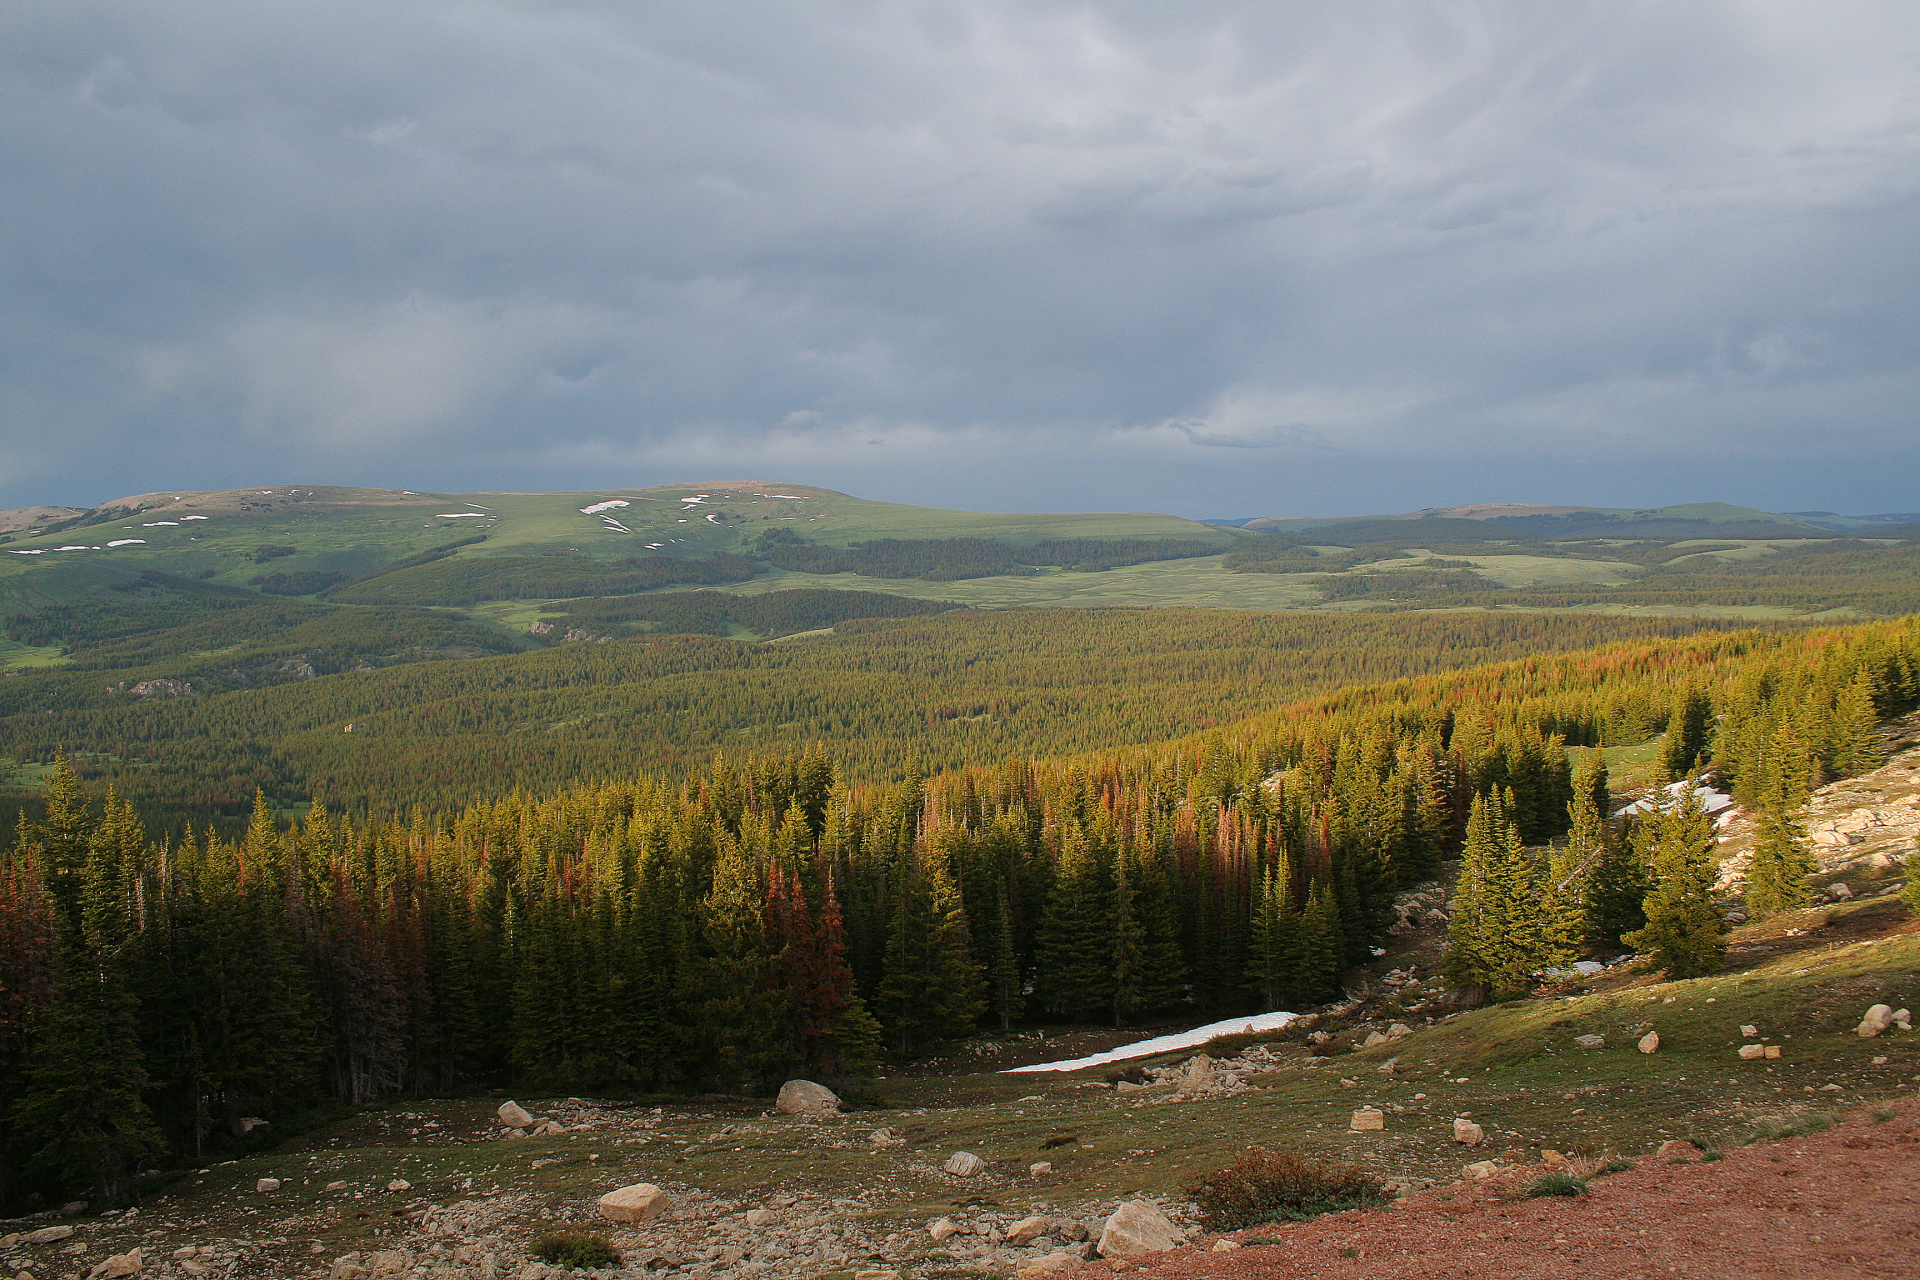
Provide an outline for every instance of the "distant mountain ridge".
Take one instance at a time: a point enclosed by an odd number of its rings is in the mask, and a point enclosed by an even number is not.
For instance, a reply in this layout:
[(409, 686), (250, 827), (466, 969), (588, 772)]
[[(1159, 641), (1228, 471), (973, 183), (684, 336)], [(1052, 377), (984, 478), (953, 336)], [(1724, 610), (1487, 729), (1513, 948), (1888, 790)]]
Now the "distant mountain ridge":
[(1338, 528), (1350, 533), (1358, 526), (1407, 522), (1430, 523), (1436, 535), (1467, 541), (1520, 537), (1558, 539), (1600, 537), (1672, 538), (1692, 535), (1740, 538), (1829, 537), (1836, 528), (1851, 531), (1857, 526), (1906, 523), (1900, 518), (1842, 517), (1827, 513), (1781, 514), (1726, 503), (1706, 502), (1637, 509), (1518, 503), (1474, 503), (1404, 513), (1323, 517), (1261, 517), (1207, 522), (1259, 532), (1295, 533)]

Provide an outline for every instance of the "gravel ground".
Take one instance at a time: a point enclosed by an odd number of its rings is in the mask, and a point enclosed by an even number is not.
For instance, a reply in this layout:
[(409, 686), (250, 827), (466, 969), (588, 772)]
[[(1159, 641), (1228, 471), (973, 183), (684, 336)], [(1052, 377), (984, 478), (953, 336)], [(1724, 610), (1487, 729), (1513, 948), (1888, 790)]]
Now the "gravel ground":
[(1214, 1237), (1204, 1237), (1196, 1246), (1136, 1268), (1137, 1280), (1297, 1276), (1323, 1280), (1490, 1276), (1627, 1280), (1675, 1275), (1738, 1277), (1744, 1280), (1920, 1276), (1920, 1103), (1908, 1101), (1862, 1112), (1821, 1133), (1743, 1147), (1712, 1163), (1639, 1159), (1634, 1170), (1596, 1178), (1585, 1196), (1523, 1199), (1518, 1191), (1543, 1169), (1522, 1170), (1488, 1183), (1435, 1189), (1381, 1210), (1329, 1215), (1310, 1222), (1238, 1233), (1237, 1239), (1274, 1238), (1282, 1243), (1221, 1253), (1206, 1252)]

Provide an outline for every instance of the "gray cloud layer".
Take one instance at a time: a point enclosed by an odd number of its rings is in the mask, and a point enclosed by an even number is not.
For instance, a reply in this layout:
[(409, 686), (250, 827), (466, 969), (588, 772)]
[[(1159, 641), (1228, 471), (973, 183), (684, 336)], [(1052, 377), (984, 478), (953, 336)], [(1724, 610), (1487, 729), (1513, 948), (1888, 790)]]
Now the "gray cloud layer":
[(89, 502), (141, 489), (293, 480), (461, 488), (583, 487), (707, 476), (768, 475), (920, 501), (987, 507), (1130, 507), (1217, 514), (1385, 509), (1500, 498), (1632, 504), (1701, 498), (1856, 509), (1917, 509), (1916, 193), (1920, 191), (1920, 24), (1908, 2), (1436, 3), (707, 0), (703, 4), (17, 1), (0, 12), (0, 503)]

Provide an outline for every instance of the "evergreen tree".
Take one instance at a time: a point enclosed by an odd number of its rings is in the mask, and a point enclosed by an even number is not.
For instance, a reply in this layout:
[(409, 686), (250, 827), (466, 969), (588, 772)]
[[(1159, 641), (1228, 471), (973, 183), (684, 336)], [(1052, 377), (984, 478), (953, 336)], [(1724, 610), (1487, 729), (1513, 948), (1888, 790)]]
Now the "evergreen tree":
[(1869, 673), (1863, 668), (1848, 684), (1835, 701), (1832, 722), (1832, 750), (1830, 758), (1834, 776), (1850, 776), (1876, 768), (1885, 757), (1886, 741), (1878, 731), (1879, 716), (1875, 702), (1873, 682)]
[(1330, 886), (1317, 882), (1310, 886), (1305, 909), (1301, 916), (1291, 963), (1295, 995), (1302, 1004), (1322, 1003), (1342, 995), (1344, 937), (1337, 904)]
[(1076, 823), (1062, 831), (1060, 853), (1036, 943), (1037, 993), (1047, 1008), (1075, 1020), (1086, 1020), (1095, 1010), (1110, 1007), (1112, 996), (1109, 925), (1104, 879), (1096, 850), (1086, 832)]
[(1123, 855), (1116, 857), (1109, 913), (1111, 1004), (1115, 1027), (1122, 1026), (1146, 1006), (1146, 935), (1137, 913), (1134, 893), (1128, 869), (1130, 859)]
[(1546, 909), (1536, 879), (1536, 862), (1523, 843), (1506, 797), (1492, 794), (1476, 799), (1470, 811), (1463, 857), (1449, 924), (1449, 948), (1443, 969), (1450, 980), (1462, 986), (1484, 986), (1495, 1000), (1511, 999), (1531, 989), (1534, 972), (1561, 959), (1564, 942), (1548, 936)]
[(1790, 721), (1784, 721), (1769, 739), (1767, 754), (1760, 762), (1759, 804), (1756, 811), (1747, 879), (1746, 903), (1751, 913), (1764, 917), (1805, 906), (1811, 901), (1810, 877), (1817, 868), (1800, 811), (1806, 797), (1804, 786), (1804, 752)]
[(1661, 749), (1661, 766), (1668, 778), (1683, 777), (1707, 761), (1714, 708), (1704, 692), (1696, 683), (1688, 682), (1679, 693), (1672, 707)]
[(1269, 866), (1263, 877), (1252, 924), (1246, 984), (1263, 1011), (1279, 1010), (1293, 997), (1294, 969), (1299, 944), (1300, 916), (1294, 902), (1290, 870), (1283, 859)]
[(896, 1052), (907, 1056), (934, 1042), (967, 1035), (987, 1005), (981, 971), (971, 957), (968, 919), (945, 853), (933, 841), (923, 840), (904, 869), (894, 922), (888, 938), (885, 973), (878, 992), (878, 1018)]
[(1651, 875), (1653, 884), (1645, 903), (1646, 925), (1622, 939), (1638, 950), (1652, 955), (1671, 979), (1693, 978), (1718, 971), (1725, 964), (1727, 923), (1711, 897), (1717, 875), (1712, 824), (1694, 787), (1690, 786), (1640, 819), (1633, 833), (1635, 846)]
[[(128, 948), (135, 932), (130, 893), (145, 840), (131, 811), (109, 794), (105, 816), (88, 840), (85, 864), (63, 871), (68, 909), (58, 928), (61, 983), (45, 1020), (27, 1090), (15, 1113), (16, 1127), (34, 1153), (32, 1164), (65, 1185), (88, 1187), (99, 1202), (116, 1205), (127, 1197), (133, 1165), (162, 1149), (162, 1137), (143, 1097), (148, 1081), (139, 1033), (137, 1000), (127, 981)], [(60, 812), (49, 806), (55, 840), (72, 840), (79, 832), (65, 797)], [(61, 857), (71, 859), (71, 850), (62, 846)]]

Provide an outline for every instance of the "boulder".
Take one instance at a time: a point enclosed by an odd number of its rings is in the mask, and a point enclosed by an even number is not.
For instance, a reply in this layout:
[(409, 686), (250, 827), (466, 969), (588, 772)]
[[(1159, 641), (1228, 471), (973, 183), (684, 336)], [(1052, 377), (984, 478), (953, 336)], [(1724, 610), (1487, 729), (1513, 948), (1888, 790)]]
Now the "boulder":
[(763, 1208), (756, 1208), (747, 1211), (744, 1216), (744, 1220), (747, 1226), (758, 1229), (774, 1226), (778, 1220), (778, 1216), (774, 1211)]
[(1740, 1027), (1741, 1035), (1745, 1038), (1755, 1038), (1758, 1034), (1757, 1026), (1749, 1024), (1745, 1024)]
[(1399, 1038), (1413, 1034), (1413, 1028), (1401, 1022), (1395, 1022), (1390, 1025), (1387, 1032), (1388, 1038)]
[(88, 1274), (89, 1280), (114, 1280), (139, 1274), (142, 1268), (141, 1252), (137, 1249), (129, 1253), (109, 1256), (93, 1267)]
[(38, 1229), (34, 1231), (22, 1234), (19, 1238), (20, 1243), (36, 1245), (56, 1242), (70, 1238), (74, 1233), (74, 1227), (63, 1224)]
[(1586, 1034), (1574, 1038), (1575, 1045), (1582, 1048), (1591, 1049), (1601, 1049), (1605, 1047), (1606, 1043), (1604, 1036), (1596, 1034)]
[(397, 1193), (408, 1191), (412, 1189), (412, 1184), (404, 1179), (395, 1179), (386, 1184), (386, 1191)]
[(1542, 1149), (1540, 1164), (1550, 1169), (1562, 1169), (1566, 1167), (1568, 1160), (1564, 1153), (1551, 1149)]
[(1661, 1037), (1657, 1031), (1650, 1031), (1638, 1041), (1637, 1048), (1644, 1054), (1652, 1054), (1657, 1052), (1661, 1045)]
[(932, 1220), (928, 1225), (927, 1233), (934, 1242), (941, 1243), (961, 1233), (961, 1227), (948, 1218), (943, 1217)]
[(86, 1280), (118, 1280), (123, 1276), (138, 1276), (140, 1272), (140, 1251), (135, 1249), (130, 1253), (119, 1253), (101, 1260), (90, 1272), (86, 1272)]
[(1050, 1162), (1041, 1161), (1032, 1163), (1029, 1168), (1029, 1175), (1036, 1178), (1053, 1173), (1053, 1167)]
[(833, 1091), (815, 1082), (797, 1079), (785, 1082), (780, 1089), (776, 1102), (776, 1110), (781, 1114), (805, 1116), (822, 1116), (838, 1114), (842, 1105), (841, 1100)]
[(945, 1172), (954, 1176), (968, 1178), (977, 1176), (986, 1170), (987, 1166), (986, 1162), (975, 1154), (963, 1151), (956, 1151), (946, 1160), (942, 1167)]
[(1389, 1037), (1377, 1030), (1370, 1030), (1360, 1046), (1364, 1049), (1388, 1042)]
[(1860, 1038), (1870, 1038), (1879, 1036), (1892, 1024), (1894, 1011), (1891, 1006), (1884, 1004), (1875, 1004), (1869, 1008), (1856, 1030)]
[(1097, 1248), (1100, 1255), (1109, 1258), (1138, 1256), (1144, 1254), (1166, 1252), (1180, 1247), (1186, 1242), (1185, 1234), (1157, 1207), (1144, 1201), (1128, 1201), (1120, 1204), (1103, 1224)]
[(673, 1197), (656, 1185), (641, 1183), (624, 1187), (600, 1196), (596, 1206), (602, 1216), (614, 1222), (636, 1223), (649, 1221), (666, 1213), (673, 1205)]
[(1499, 1167), (1496, 1162), (1489, 1160), (1475, 1163), (1462, 1167), (1462, 1178), (1473, 1180), (1484, 1180), (1499, 1172)]
[(1849, 886), (1843, 882), (1836, 882), (1828, 886), (1828, 893), (1835, 899), (1844, 901), (1852, 899), (1854, 895)]
[(269, 1177), (263, 1177), (256, 1180), (255, 1191), (261, 1193), (277, 1191), (281, 1185), (281, 1180)]
[(1757, 1043), (1739, 1046), (1738, 1057), (1744, 1060), (1763, 1060), (1766, 1056), (1766, 1046)]
[(1350, 1130), (1356, 1132), (1385, 1130), (1385, 1113), (1377, 1108), (1364, 1107), (1353, 1112), (1350, 1121)]
[(1902, 1008), (1895, 1011), (1892, 1016), (1892, 1024), (1899, 1029), (1906, 1032), (1912, 1032), (1911, 1014), (1910, 1010)]
[(1770, 1060), (1779, 1059), (1782, 1055), (1782, 1047), (1777, 1045), (1769, 1045), (1765, 1047), (1765, 1058)]
[(1211, 1252), (1225, 1252), (1237, 1250), (1242, 1247), (1239, 1242), (1229, 1239), (1223, 1238), (1215, 1241), (1211, 1248)]
[(1077, 1265), (1084, 1260), (1074, 1254), (1066, 1252), (1056, 1252), (1035, 1259), (1020, 1268), (1016, 1275), (1023, 1277), (1033, 1277), (1069, 1268)]
[(1485, 1139), (1484, 1129), (1481, 1125), (1463, 1118), (1456, 1118), (1453, 1124), (1454, 1142), (1473, 1147), (1481, 1145)]
[(509, 1129), (526, 1129), (533, 1125), (534, 1117), (514, 1101), (510, 1100), (498, 1107), (496, 1114), (502, 1124)]
[(347, 1189), (348, 1183), (344, 1181), (333, 1181), (325, 1184), (324, 1191), (329, 1192), (335, 1192)]
[(1005, 1237), (1006, 1244), (1024, 1245), (1049, 1234), (1052, 1227), (1051, 1220), (1043, 1216), (1029, 1216), (1013, 1224), (1008, 1230)]
[(242, 1117), (235, 1120), (233, 1126), (242, 1137), (256, 1128), (269, 1125), (270, 1121), (257, 1117)]

